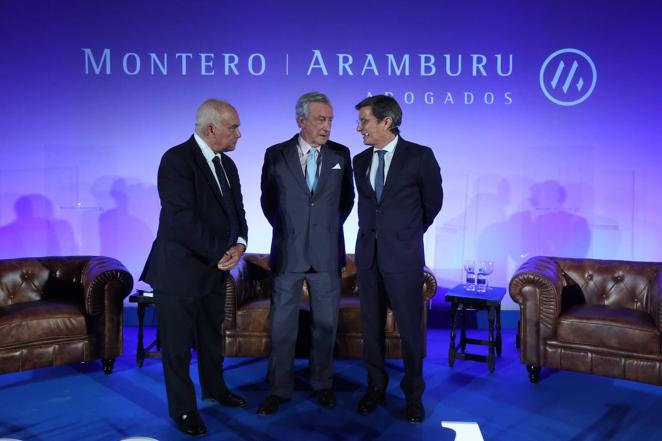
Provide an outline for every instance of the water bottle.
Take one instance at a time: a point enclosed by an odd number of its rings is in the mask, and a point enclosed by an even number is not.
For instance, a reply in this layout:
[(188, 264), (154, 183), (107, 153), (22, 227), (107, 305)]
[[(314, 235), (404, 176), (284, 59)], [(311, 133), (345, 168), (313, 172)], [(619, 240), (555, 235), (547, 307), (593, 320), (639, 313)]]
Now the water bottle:
[(482, 266), (481, 268), (478, 269), (478, 273), (476, 277), (476, 291), (479, 292), (486, 292), (487, 288), (487, 276), (483, 270)]
[(486, 292), (488, 287), (488, 279), (489, 275), (493, 272), (493, 262), (489, 261), (482, 261), (478, 266), (477, 272), (476, 283), (476, 291), (481, 292)]
[(471, 260), (467, 260), (464, 264), (464, 268), (466, 272), (466, 277), (464, 286), (466, 291), (476, 291), (476, 279), (475, 266), (475, 262)]
[(468, 291), (475, 291), (477, 286), (477, 282), (476, 273), (474, 272), (467, 272), (465, 289)]

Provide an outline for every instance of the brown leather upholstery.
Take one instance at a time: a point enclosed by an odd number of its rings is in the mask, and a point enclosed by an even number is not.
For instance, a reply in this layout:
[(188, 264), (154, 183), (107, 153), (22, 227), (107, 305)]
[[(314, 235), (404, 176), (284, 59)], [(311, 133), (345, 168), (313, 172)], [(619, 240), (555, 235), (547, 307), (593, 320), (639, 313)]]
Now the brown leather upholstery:
[[(269, 255), (246, 253), (233, 271), (227, 285), (226, 310), (224, 325), (224, 355), (228, 357), (260, 357), (270, 355), (270, 322), (269, 317), (271, 289), (271, 275), (268, 264)], [(336, 358), (362, 358), (363, 344), (361, 329), (360, 311), (354, 255), (349, 254), (346, 265), (342, 272), (342, 287), (336, 347)], [(386, 358), (401, 358), (401, 346), (399, 332), (392, 311), (388, 308), (385, 328), (386, 338)], [(306, 355), (305, 341), (308, 333), (307, 328), (310, 318), (309, 295), (307, 286), (304, 282), (301, 295), (299, 323), (301, 327), (300, 337), (298, 355), (302, 356)], [(433, 274), (426, 268), (422, 289), (421, 302), (427, 302), (436, 294), (437, 284)], [(423, 328), (426, 329), (427, 312), (424, 307)]]
[(104, 358), (104, 372), (111, 373), (114, 360), (122, 352), (122, 319), (123, 301), (132, 289), (133, 281), (131, 275), (121, 263), (113, 258), (82, 256), (78, 257), (49, 257), (0, 260), (0, 373), (11, 372)]
[(540, 366), (571, 370), (662, 385), (662, 263), (654, 263), (544, 257), (534, 257), (523, 264), (512, 278), (509, 289), (511, 297), (520, 305), (521, 362), (527, 365), (532, 382), (537, 381)]

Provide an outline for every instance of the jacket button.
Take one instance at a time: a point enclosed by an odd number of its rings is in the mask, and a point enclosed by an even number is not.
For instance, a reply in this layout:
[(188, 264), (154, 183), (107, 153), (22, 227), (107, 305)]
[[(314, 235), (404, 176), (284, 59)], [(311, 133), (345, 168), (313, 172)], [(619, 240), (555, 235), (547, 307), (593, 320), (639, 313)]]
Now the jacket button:
[(376, 213), (379, 214), (381, 213), (381, 210), (380, 209), (376, 209)]
[(311, 202), (310, 206), (314, 207), (315, 205), (315, 203), (313, 202)]

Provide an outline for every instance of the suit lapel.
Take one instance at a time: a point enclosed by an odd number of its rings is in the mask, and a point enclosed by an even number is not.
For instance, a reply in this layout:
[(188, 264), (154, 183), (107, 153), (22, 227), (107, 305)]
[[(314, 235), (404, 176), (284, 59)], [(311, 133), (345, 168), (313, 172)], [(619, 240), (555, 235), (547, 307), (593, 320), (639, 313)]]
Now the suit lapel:
[(331, 172), (331, 168), (336, 164), (340, 163), (338, 155), (332, 149), (325, 145), (321, 149), (321, 161), (318, 182), (316, 187), (315, 194), (321, 194), (322, 190), (323, 190), (325, 185), (328, 180), (328, 176)]
[(220, 189), (218, 184), (212, 173), (210, 168), (200, 148), (193, 137), (191, 140), (191, 148), (195, 163), (199, 170), (205, 178), (210, 187), (212, 192), (221, 206), (222, 206), (222, 197)]
[(284, 146), (283, 153), (286, 162), (294, 178), (294, 180), (304, 191), (309, 192), (301, 166), (298, 151), (297, 140), (299, 135), (296, 135)]
[(394, 154), (390, 164), (381, 200), (383, 202), (386, 197), (388, 197), (390, 191), (395, 185), (407, 159), (407, 144), (402, 137), (399, 137)]
[(356, 170), (357, 182), (357, 186), (360, 185), (366, 189), (373, 199), (375, 198), (375, 193), (370, 181), (370, 168), (372, 160), (373, 150), (372, 146), (366, 150), (357, 157)]
[(236, 166), (232, 160), (223, 152), (223, 164), (228, 178), (233, 200), (235, 205), (235, 209), (239, 218), (240, 228), (240, 235), (242, 226), (245, 221), (245, 210), (243, 204), (243, 200), (240, 187), (240, 180)]

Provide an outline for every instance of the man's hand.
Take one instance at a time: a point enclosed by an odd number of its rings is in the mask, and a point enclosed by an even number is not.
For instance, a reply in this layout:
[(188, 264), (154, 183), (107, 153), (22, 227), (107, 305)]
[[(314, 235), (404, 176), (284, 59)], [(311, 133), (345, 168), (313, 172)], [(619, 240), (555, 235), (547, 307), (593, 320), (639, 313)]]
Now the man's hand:
[(219, 261), (217, 265), (218, 269), (224, 271), (229, 271), (236, 266), (241, 256), (245, 250), (245, 246), (242, 244), (235, 244), (234, 246), (230, 247)]

